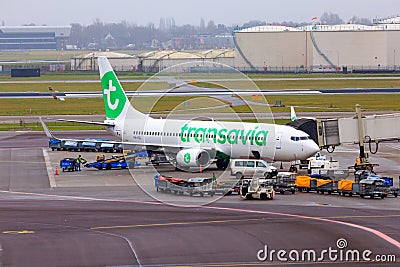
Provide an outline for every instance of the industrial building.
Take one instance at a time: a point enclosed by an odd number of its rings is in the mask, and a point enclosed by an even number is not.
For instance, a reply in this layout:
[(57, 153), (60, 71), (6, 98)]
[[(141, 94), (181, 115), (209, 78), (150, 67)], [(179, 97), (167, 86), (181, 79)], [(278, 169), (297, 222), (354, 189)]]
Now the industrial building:
[(67, 39), (70, 37), (71, 30), (71, 26), (0, 26), (0, 50), (58, 50), (65, 49)]
[(157, 72), (169, 67), (179, 64), (184, 63), (196, 61), (203, 62), (215, 62), (231, 66), (235, 66), (235, 51), (232, 49), (211, 49), (213, 50), (197, 51), (183, 51), (169, 50), (153, 51), (145, 53), (138, 55), (139, 61), (138, 70), (144, 71)]
[(400, 57), (400, 20), (397, 16), (392, 18), (378, 19), (374, 20), (374, 25), (370, 26), (355, 24), (329, 25), (310, 25), (299, 27), (276, 26), (272, 25), (254, 27), (235, 31), (234, 38), (237, 54), (236, 65), (240, 70), (252, 69), (268, 71), (318, 71), (365, 70), (373, 70), (378, 71), (399, 69)]
[(111, 64), (116, 71), (133, 71), (156, 72), (163, 70), (174, 65), (196, 61), (200, 62), (215, 62), (231, 66), (234, 66), (235, 52), (233, 49), (212, 49), (214, 50), (196, 51), (187, 51), (165, 50), (154, 51), (142, 53), (138, 55), (130, 55), (122, 53), (118, 53), (109, 51), (101, 52), (95, 52), (75, 57), (71, 59), (71, 70), (81, 70), (94, 71), (98, 70), (97, 61), (98, 56), (106, 56), (109, 60)]
[(138, 59), (134, 56), (122, 53), (106, 51), (102, 52), (100, 51), (98, 52), (94, 52), (71, 58), (71, 70), (80, 71), (97, 71), (98, 69), (97, 58), (101, 56), (107, 57), (114, 70), (119, 71), (137, 71)]

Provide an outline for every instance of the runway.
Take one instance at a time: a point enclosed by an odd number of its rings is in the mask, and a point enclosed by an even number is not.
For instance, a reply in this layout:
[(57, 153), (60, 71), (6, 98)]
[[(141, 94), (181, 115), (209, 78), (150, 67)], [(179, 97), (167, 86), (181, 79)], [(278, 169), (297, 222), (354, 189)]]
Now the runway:
[[(345, 253), (349, 250), (372, 251), (371, 258), (375, 259), (376, 255), (394, 255), (400, 260), (400, 235), (398, 228), (400, 214), (399, 200), (394, 198), (380, 199), (362, 199), (358, 197), (346, 197), (330, 196), (311, 193), (297, 193), (293, 195), (277, 195), (273, 201), (244, 201), (233, 195), (224, 197), (208, 205), (191, 208), (176, 207), (158, 202), (148, 195), (131, 179), (128, 170), (97, 171), (89, 170), (73, 173), (62, 173), (56, 179), (60, 186), (51, 188), (42, 150), (47, 147), (47, 139), (43, 133), (9, 133), (0, 134), (0, 167), (2, 171), (0, 177), (0, 266), (204, 266), (258, 266), (294, 264), (304, 266), (317, 263), (331, 266), (356, 265), (376, 266), (377, 262), (362, 261), (357, 263), (340, 259), (331, 260), (326, 253), (320, 261), (302, 262), (278, 259), (277, 250), (296, 251), (315, 250), (319, 257), (322, 250), (331, 248)], [(59, 133), (64, 136), (92, 136), (110, 138), (101, 131), (94, 132)], [(266, 247), (277, 252), (263, 262), (256, 256)], [(71, 152), (49, 152), (51, 164), (55, 164), (60, 156), (78, 154)], [(382, 152), (394, 154), (396, 149), (388, 147)], [(338, 239), (347, 243), (346, 247), (338, 248)], [(108, 184), (95, 184), (101, 179), (108, 179)], [(115, 185), (112, 181), (126, 181), (125, 185)], [(86, 153), (84, 157), (94, 157), (96, 153)], [(396, 263), (391, 262), (378, 266), (392, 266)], [(205, 171), (204, 176), (212, 173)]]

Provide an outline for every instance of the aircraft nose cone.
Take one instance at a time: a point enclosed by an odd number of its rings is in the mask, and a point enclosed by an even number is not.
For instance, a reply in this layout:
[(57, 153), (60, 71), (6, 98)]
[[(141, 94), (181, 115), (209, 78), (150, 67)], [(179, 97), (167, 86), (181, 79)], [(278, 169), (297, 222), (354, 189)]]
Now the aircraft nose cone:
[(315, 155), (319, 150), (320, 152), (320, 150), (319, 146), (313, 141), (311, 139), (309, 143), (308, 141), (308, 143), (305, 147), (304, 151), (308, 158), (309, 157)]

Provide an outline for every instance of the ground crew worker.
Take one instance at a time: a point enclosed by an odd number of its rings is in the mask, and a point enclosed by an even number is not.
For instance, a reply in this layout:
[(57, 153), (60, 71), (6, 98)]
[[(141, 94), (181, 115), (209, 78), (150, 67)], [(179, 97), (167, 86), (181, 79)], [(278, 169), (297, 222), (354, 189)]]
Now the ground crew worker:
[(80, 154), (76, 160), (76, 171), (81, 171), (80, 165), (84, 162), (84, 160)]

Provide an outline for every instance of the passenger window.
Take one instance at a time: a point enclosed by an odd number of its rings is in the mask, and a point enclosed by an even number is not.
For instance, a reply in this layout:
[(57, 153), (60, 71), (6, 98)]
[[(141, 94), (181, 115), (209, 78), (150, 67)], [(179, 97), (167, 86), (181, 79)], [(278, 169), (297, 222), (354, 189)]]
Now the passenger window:
[(264, 163), (260, 162), (257, 162), (257, 167), (266, 167)]
[(236, 161), (235, 164), (236, 167), (241, 167), (245, 166), (245, 162), (243, 161)]
[(248, 161), (247, 163), (247, 167), (254, 167), (255, 166), (254, 161)]

